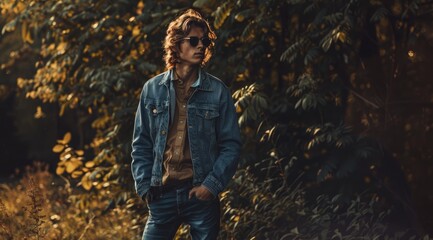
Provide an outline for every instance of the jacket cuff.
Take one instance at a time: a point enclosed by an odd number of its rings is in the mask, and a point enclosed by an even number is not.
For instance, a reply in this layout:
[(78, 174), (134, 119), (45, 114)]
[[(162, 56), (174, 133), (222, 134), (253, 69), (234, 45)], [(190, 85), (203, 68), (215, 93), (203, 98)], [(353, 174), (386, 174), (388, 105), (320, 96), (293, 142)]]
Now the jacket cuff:
[(214, 177), (213, 177), (210, 173), (202, 183), (202, 185), (206, 187), (214, 196), (215, 197), (219, 196), (218, 195), (223, 189), (224, 188), (220, 182)]
[(136, 191), (139, 196), (139, 197), (143, 199), (143, 198), (148, 191), (149, 191), (150, 187), (150, 183), (142, 183), (140, 184), (136, 184)]

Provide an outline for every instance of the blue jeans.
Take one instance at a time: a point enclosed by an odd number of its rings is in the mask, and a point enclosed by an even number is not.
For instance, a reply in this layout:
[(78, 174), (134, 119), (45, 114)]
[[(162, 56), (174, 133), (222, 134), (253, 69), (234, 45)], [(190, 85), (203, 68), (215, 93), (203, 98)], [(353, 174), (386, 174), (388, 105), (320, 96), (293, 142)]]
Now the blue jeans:
[(149, 213), (149, 217), (144, 230), (142, 239), (144, 240), (165, 239), (163, 240), (173, 239), (177, 230), (182, 223), (190, 224), (190, 233), (193, 240), (216, 239), (218, 235), (220, 224), (220, 203), (218, 198), (207, 201), (199, 200), (194, 196), (189, 200), (189, 192), (192, 187), (190, 186), (185, 186), (178, 189), (174, 189), (166, 193), (160, 195), (155, 199), (148, 203)]

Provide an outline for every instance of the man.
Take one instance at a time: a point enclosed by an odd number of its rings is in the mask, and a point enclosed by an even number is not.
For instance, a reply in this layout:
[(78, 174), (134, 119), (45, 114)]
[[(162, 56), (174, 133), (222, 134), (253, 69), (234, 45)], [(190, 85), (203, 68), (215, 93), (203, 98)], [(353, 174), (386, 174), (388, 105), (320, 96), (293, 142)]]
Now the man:
[(239, 128), (237, 124), (237, 118), (230, 92), (221, 80), (205, 72), (202, 68), (210, 59), (216, 35), (199, 13), (193, 10), (188, 10), (169, 24), (164, 44), (165, 54), (164, 58), (168, 71), (154, 77), (144, 84), (136, 114), (132, 146), (132, 171), (138, 195), (147, 201), (149, 212), (149, 217), (144, 230), (143, 239), (172, 239), (181, 223), (189, 224), (192, 239), (217, 239), (220, 221), (220, 208), (218, 194), (226, 187), (236, 170), (241, 145)]

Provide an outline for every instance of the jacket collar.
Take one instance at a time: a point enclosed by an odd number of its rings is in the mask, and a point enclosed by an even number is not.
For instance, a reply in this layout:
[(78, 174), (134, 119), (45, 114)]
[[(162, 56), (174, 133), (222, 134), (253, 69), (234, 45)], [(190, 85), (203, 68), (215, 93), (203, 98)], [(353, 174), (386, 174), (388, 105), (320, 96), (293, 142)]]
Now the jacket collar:
[[(199, 67), (198, 79), (193, 83), (191, 87), (197, 88), (198, 90), (207, 91), (212, 91), (210, 80), (208, 75), (205, 71), (200, 68)], [(161, 85), (163, 84), (167, 86), (170, 84), (171, 80), (175, 79), (174, 76), (174, 69), (172, 68), (170, 69), (164, 73), (159, 84)]]

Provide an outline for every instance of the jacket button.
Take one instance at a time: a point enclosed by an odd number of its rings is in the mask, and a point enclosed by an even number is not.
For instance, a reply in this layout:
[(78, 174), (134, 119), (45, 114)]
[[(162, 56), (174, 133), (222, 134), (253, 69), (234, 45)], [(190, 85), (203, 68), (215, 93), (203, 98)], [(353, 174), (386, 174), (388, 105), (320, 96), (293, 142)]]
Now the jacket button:
[(165, 135), (166, 133), (165, 129), (164, 131), (163, 129), (161, 132), (162, 135)]

